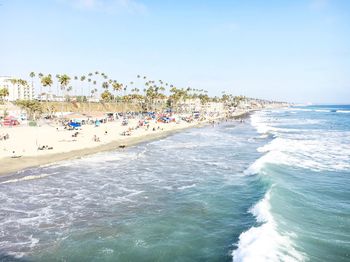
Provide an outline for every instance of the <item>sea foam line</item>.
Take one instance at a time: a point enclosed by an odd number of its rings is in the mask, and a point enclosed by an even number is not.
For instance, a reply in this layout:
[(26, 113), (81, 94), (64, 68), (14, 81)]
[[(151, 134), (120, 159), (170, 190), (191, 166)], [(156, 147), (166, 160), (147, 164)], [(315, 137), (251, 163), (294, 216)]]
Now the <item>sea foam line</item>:
[(51, 175), (53, 174), (42, 174), (38, 175), (31, 175), (16, 179), (12, 179), (5, 181), (1, 182), (0, 184), (3, 184), (14, 183), (22, 181), (38, 179), (46, 177)]
[(262, 157), (253, 163), (245, 172), (245, 174), (255, 174), (260, 172), (265, 163), (270, 163), (281, 165), (295, 166), (303, 168), (310, 169), (318, 172), (326, 170), (330, 171), (349, 170), (350, 166), (350, 151), (347, 146), (343, 146), (342, 142), (346, 145), (346, 139), (344, 136), (339, 138), (335, 137), (333, 133), (333, 137), (327, 137), (327, 139), (320, 137), (304, 139), (290, 139), (278, 137), (273, 140), (269, 143), (257, 149), (258, 152), (265, 153)]

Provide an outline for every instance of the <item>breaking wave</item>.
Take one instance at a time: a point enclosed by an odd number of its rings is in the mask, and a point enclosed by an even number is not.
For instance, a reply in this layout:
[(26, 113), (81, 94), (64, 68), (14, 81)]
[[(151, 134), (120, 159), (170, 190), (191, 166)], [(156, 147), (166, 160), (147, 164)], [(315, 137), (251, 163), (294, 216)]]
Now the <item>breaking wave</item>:
[(265, 194), (264, 198), (252, 207), (249, 211), (256, 218), (256, 222), (261, 225), (252, 227), (248, 230), (242, 233), (239, 237), (239, 241), (237, 245), (237, 249), (232, 252), (233, 261), (238, 262), (243, 261), (247, 262), (264, 261), (305, 261), (303, 254), (297, 251), (290, 236), (279, 233), (278, 227), (270, 211), (271, 207), (270, 202), (271, 190)]

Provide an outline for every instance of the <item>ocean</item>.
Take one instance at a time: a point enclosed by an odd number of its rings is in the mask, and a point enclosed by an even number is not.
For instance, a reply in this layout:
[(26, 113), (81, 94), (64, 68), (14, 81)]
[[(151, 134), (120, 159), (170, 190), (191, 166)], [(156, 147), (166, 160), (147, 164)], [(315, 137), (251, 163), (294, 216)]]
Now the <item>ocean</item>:
[(350, 106), (311, 106), (285, 109), (256, 111), (242, 122), (236, 121), (223, 122), (215, 126), (189, 129), (160, 140), (145, 143), (122, 150), (102, 153), (82, 158), (26, 170), (10, 176), (0, 178), (0, 261), (341, 261), (350, 261)]

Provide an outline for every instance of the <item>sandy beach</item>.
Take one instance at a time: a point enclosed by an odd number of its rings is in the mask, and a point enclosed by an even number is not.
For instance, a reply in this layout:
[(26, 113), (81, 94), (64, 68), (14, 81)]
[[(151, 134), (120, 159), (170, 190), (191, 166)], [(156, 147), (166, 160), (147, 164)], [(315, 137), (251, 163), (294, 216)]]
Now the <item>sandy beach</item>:
[[(130, 119), (127, 126), (123, 126), (121, 120), (105, 123), (98, 127), (91, 125), (85, 125), (77, 130), (65, 130), (61, 127), (48, 125), (47, 124), (36, 127), (23, 126), (8, 128), (1, 128), (0, 134), (8, 134), (10, 139), (0, 141), (0, 175), (5, 175), (28, 168), (52, 163), (60, 161), (84, 156), (100, 152), (120, 149), (125, 146), (129, 147), (134, 145), (140, 143), (161, 138), (188, 128), (204, 125), (211, 121), (221, 119), (222, 115), (200, 120), (196, 120), (190, 123), (180, 120), (176, 122), (166, 123), (162, 123), (150, 121), (149, 125), (132, 130), (130, 136), (123, 136), (122, 133), (137, 126), (138, 119)], [(233, 115), (233, 117), (238, 117), (248, 113), (244, 111), (240, 111)], [(47, 146), (49, 149), (40, 150), (37, 148)], [(72, 137), (76, 132), (78, 132), (78, 136)], [(96, 137), (100, 141), (94, 141)]]

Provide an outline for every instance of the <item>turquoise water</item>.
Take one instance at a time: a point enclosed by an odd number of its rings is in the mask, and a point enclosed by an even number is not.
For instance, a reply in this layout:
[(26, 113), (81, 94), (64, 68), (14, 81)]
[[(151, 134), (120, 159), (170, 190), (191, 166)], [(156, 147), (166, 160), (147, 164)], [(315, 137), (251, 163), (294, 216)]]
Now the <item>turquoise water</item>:
[(226, 122), (214, 127), (188, 130), (158, 141), (147, 143), (121, 151), (103, 153), (80, 159), (28, 170), (9, 177), (0, 178), (0, 261), (340, 261), (350, 261), (350, 233), (350, 112), (350, 107), (340, 107), (308, 107), (256, 112), (245, 123)]

